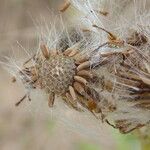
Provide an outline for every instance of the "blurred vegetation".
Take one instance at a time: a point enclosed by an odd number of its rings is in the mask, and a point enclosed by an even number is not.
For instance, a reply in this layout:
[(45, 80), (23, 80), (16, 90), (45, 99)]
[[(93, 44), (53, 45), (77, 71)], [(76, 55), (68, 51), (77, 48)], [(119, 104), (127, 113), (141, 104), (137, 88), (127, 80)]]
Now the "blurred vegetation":
[[(116, 145), (116, 150), (141, 150), (140, 145), (140, 143), (136, 136), (132, 135), (133, 134), (123, 135), (121, 134), (116, 131), (113, 131), (113, 135), (117, 144)], [(77, 145), (75, 150), (106, 150), (102, 148), (101, 149), (98, 145), (94, 145), (88, 142), (79, 142)]]
[(131, 133), (125, 135), (120, 133), (118, 133), (120, 132), (116, 130), (112, 130), (113, 138), (114, 136), (116, 143), (117, 141), (117, 150), (141, 150), (140, 142), (139, 139), (136, 137), (137, 136)]
[(97, 145), (96, 145), (86, 142), (81, 142), (77, 143), (78, 144), (74, 147), (76, 147), (75, 150), (103, 150)]

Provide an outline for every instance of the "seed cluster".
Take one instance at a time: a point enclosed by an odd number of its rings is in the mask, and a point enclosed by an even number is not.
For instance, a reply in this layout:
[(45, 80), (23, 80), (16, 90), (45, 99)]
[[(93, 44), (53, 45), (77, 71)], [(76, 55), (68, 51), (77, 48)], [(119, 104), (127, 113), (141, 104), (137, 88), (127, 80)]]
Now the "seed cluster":
[(41, 67), (40, 68), (39, 73), (39, 77), (42, 79), (42, 83), (45, 88), (45, 90), (48, 92), (46, 93), (50, 93), (52, 92), (58, 95), (64, 94), (68, 89), (70, 84), (71, 86), (73, 82), (73, 78), (75, 74), (75, 69), (76, 67), (73, 59), (71, 58), (60, 54), (60, 55), (53, 56), (48, 59), (47, 59), (43, 62)]
[[(48, 106), (51, 107), (54, 105), (55, 100), (55, 96), (61, 96), (63, 101), (70, 107), (79, 111), (85, 109), (89, 111), (97, 117), (101, 119), (114, 127), (119, 129), (122, 133), (126, 133), (130, 132), (135, 129), (143, 126), (149, 122), (147, 121), (141, 121), (141, 118), (133, 118), (133, 116), (129, 114), (127, 119), (121, 118), (115, 118), (117, 114), (121, 113), (127, 115), (124, 111), (119, 110), (119, 104), (121, 108), (125, 103), (131, 103), (132, 107), (126, 109), (126, 112), (133, 114), (132, 113), (131, 109), (136, 110), (135, 108), (145, 110), (150, 108), (149, 101), (150, 85), (149, 73), (148, 64), (148, 59), (144, 61), (140, 61), (140, 58), (143, 57), (137, 50), (138, 49), (133, 46), (137, 45), (137, 47), (143, 46), (147, 39), (142, 42), (138, 39), (143, 39), (140, 34), (134, 34), (138, 36), (135, 41), (135, 36), (128, 38), (126, 41), (128, 45), (126, 46), (124, 41), (111, 34), (110, 32), (106, 32), (110, 35), (109, 41), (99, 46), (94, 52), (98, 50), (99, 48), (107, 45), (108, 48), (112, 48), (112, 46), (116, 49), (122, 49), (122, 51), (114, 51), (102, 53), (99, 54), (100, 59), (96, 63), (91, 59), (92, 57), (88, 55), (84, 55), (77, 49), (69, 47), (63, 51), (57, 50), (58, 49), (51, 50), (45, 45), (41, 45), (39, 53), (33, 58), (34, 63), (33, 66), (25, 66), (20, 72), (21, 78), (24, 84), (31, 88), (39, 88), (44, 90), (49, 94), (48, 102)], [(110, 123), (108, 117), (110, 113), (114, 118), (114, 124)], [(29, 95), (25, 95), (20, 101), (15, 104), (18, 106)], [(97, 29), (102, 29), (94, 25)], [(122, 101), (123, 105), (119, 103)], [(132, 65), (135, 68), (131, 68)]]

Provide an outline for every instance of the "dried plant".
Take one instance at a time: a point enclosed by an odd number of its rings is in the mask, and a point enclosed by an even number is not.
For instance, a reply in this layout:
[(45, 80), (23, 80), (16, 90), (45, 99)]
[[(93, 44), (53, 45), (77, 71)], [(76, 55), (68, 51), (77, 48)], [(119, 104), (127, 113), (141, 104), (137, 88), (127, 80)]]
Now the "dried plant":
[[(48, 105), (52, 107), (56, 96), (60, 96), (65, 103), (70, 107), (80, 111), (88, 110), (97, 118), (120, 130), (123, 133), (127, 133), (145, 126), (149, 129), (148, 125), (150, 124), (150, 34), (149, 17), (148, 12), (141, 14), (137, 12), (135, 20), (122, 26), (122, 21), (119, 22), (111, 31), (107, 31), (113, 26), (106, 24), (111, 22), (110, 17), (112, 15), (111, 10), (107, 12), (106, 10), (99, 10), (98, 8), (102, 2), (92, 1), (93, 2), (88, 1), (72, 0), (64, 5), (59, 11), (63, 12), (69, 9), (70, 4), (83, 14), (76, 19), (76, 24), (67, 30), (64, 28), (60, 31), (56, 25), (52, 26), (52, 30), (46, 32), (42, 32), (39, 49), (35, 55), (23, 64), (23, 68), (18, 70), (19, 75), (23, 83), (28, 90), (40, 88), (49, 94)], [(30, 97), (28, 92), (16, 105), (18, 106), (27, 96)], [(58, 20), (56, 24), (60, 24), (63, 26)]]

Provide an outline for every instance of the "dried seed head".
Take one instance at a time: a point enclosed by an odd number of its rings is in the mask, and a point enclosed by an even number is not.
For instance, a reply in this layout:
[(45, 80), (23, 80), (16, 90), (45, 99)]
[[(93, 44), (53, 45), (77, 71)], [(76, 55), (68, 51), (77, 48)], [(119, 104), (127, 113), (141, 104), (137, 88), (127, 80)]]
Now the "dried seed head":
[(47, 60), (43, 61), (41, 66), (39, 70), (39, 76), (42, 80), (42, 83), (48, 93), (54, 92), (56, 94), (60, 95), (64, 93), (68, 90), (69, 85), (71, 85), (73, 81), (73, 78), (75, 74), (75, 67), (76, 67), (73, 59), (72, 58), (59, 54), (61, 55), (56, 55), (51, 57)]
[[(71, 34), (67, 32), (67, 36), (62, 36), (55, 45), (50, 48), (55, 50), (47, 51), (46, 46), (43, 50), (41, 56), (37, 56), (37, 60), (35, 62), (35, 66), (38, 76), (34, 76), (29, 69), (29, 68), (22, 70), (20, 74), (24, 77), (23, 81), (27, 84), (30, 85), (44, 89), (49, 93), (49, 106), (53, 106), (55, 95), (61, 95), (65, 102), (73, 108), (79, 111), (79, 104), (95, 115), (101, 116), (102, 120), (110, 122), (123, 133), (127, 133), (142, 126), (150, 123), (150, 115), (149, 111), (150, 109), (149, 94), (150, 90), (149, 65), (149, 33), (145, 31), (146, 34), (141, 34), (142, 32), (135, 31), (133, 35), (129, 36), (123, 34), (122, 38), (118, 36), (120, 32), (116, 31), (115, 35), (105, 29), (111, 29), (106, 27), (101, 28), (101, 26), (97, 21), (93, 21), (93, 19), (98, 20), (96, 16), (90, 17), (95, 13), (91, 13), (96, 9), (91, 10), (91, 6), (87, 11), (91, 11), (85, 17), (85, 20), (92, 19), (88, 21), (91, 27), (87, 26), (88, 30), (87, 38), (82, 39), (86, 34), (81, 35), (76, 33)], [(63, 13), (69, 6), (65, 5), (62, 10)], [(92, 31), (97, 29), (100, 29), (98, 34)], [(103, 31), (108, 33), (109, 37), (102, 34)], [(51, 37), (46, 44), (54, 40)], [(78, 5), (82, 8), (86, 5)], [(76, 53), (75, 47), (80, 53)], [(98, 25), (92, 26), (93, 22)], [(59, 54), (55, 49), (55, 48), (59, 50)], [(90, 70), (93, 74), (91, 77)]]

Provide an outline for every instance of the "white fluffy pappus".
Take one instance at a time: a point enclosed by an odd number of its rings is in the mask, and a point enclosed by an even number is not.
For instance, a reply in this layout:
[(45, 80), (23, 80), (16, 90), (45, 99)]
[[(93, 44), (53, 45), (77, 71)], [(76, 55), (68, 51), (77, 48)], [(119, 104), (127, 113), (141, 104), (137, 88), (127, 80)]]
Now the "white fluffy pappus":
[[(94, 23), (98, 26), (108, 30), (109, 26), (105, 26), (107, 19), (101, 20), (97, 12), (96, 1), (91, 2), (86, 0), (84, 3), (80, 3), (80, 1), (72, 1), (72, 4), (78, 9), (83, 12), (84, 15), (81, 18), (82, 22), (86, 25), (80, 25), (80, 18), (78, 18), (79, 26), (74, 26), (70, 29), (66, 29), (62, 21), (58, 18), (50, 25), (46, 23), (39, 31), (40, 34), (39, 47), (35, 58), (39, 57), (39, 52), (42, 56), (41, 49), (41, 44), (45, 44), (48, 49), (50, 54), (52, 50), (57, 50), (58, 53), (62, 53), (68, 50), (68, 48), (75, 50), (79, 52), (81, 56), (85, 56), (90, 62), (90, 66), (88, 68), (94, 77), (88, 81), (87, 87), (88, 89), (83, 97), (84, 101), (83, 102), (77, 101), (77, 102), (91, 112), (97, 117), (110, 124), (112, 120), (115, 128), (119, 128), (121, 132), (126, 133), (130, 132), (134, 129), (141, 127), (149, 123), (150, 114), (148, 97), (149, 99), (149, 57), (150, 59), (149, 52), (149, 27), (140, 27), (140, 33), (135, 26), (139, 27), (136, 22), (132, 29), (133, 31), (133, 35), (126, 34), (128, 31), (128, 24), (124, 28), (124, 30), (120, 29), (119, 21), (116, 26), (110, 30), (115, 32), (116, 38), (112, 36), (103, 30), (93, 27)], [(92, 96), (92, 103), (89, 104), (89, 96), (87, 99), (86, 94)], [(37, 63), (33, 59), (33, 63), (31, 66)], [(82, 30), (86, 27), (88, 27), (87, 31)], [(73, 59), (78, 60), (78, 55)], [(110, 39), (106, 36), (109, 35)], [(112, 27), (110, 23), (108, 24)], [(138, 116), (136, 115), (138, 112)]]
[[(135, 98), (134, 94), (130, 94), (130, 88), (136, 90), (140, 93), (140, 89), (136, 86), (137, 82), (129, 80), (132, 74), (126, 72), (131, 72), (136, 75), (144, 84), (146, 83), (147, 92), (149, 93), (149, 85), (150, 77), (149, 79), (150, 57), (150, 52), (149, 41), (150, 39), (149, 34), (150, 30), (149, 26), (150, 16), (149, 8), (150, 6), (149, 1), (145, 0), (145, 1), (130, 0), (122, 1), (118, 0), (94, 1), (89, 1), (71, 0), (72, 3), (78, 10), (82, 12), (80, 17), (79, 15), (76, 20), (81, 20), (82, 23), (81, 26), (86, 27), (86, 24), (88, 24), (88, 29), (93, 32), (93, 25), (95, 24), (100, 27), (116, 35), (118, 39), (120, 39), (125, 42), (125, 45), (117, 48), (112, 48), (108, 47), (99, 49), (97, 53), (107, 53), (105, 50), (115, 53), (119, 51), (124, 51), (125, 49), (132, 48), (136, 50), (135, 56), (128, 57), (126, 62), (129, 67), (128, 69), (119, 65), (122, 59), (118, 52), (118, 57), (114, 58), (114, 56), (110, 57), (109, 63), (105, 65), (100, 66), (96, 71), (99, 75), (99, 77), (103, 78), (103, 82), (113, 82), (114, 88), (110, 93), (110, 91), (102, 90), (102, 83), (93, 87), (101, 94), (105, 102), (110, 100), (111, 102), (116, 104), (118, 109), (112, 113), (105, 110), (107, 114), (108, 120), (114, 120), (122, 132), (128, 132), (134, 129), (139, 126), (140, 127), (150, 122), (149, 94), (144, 98), (142, 97), (143, 101), (143, 102), (138, 101), (141, 97), (141, 96)], [(117, 68), (123, 71), (122, 74), (125, 73), (126, 79), (121, 77), (116, 76), (112, 71), (113, 69), (117, 71)], [(107, 17), (97, 13), (101, 9), (109, 12)], [(98, 31), (101, 35), (102, 30), (97, 28), (95, 35)], [(142, 104), (145, 103), (145, 109)], [(136, 66), (140, 63), (140, 67)], [(141, 103), (141, 109), (140, 107), (140, 103)], [(95, 39), (92, 40), (95, 41)]]

